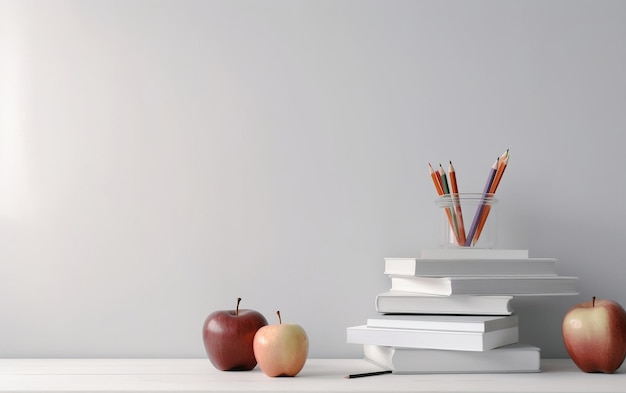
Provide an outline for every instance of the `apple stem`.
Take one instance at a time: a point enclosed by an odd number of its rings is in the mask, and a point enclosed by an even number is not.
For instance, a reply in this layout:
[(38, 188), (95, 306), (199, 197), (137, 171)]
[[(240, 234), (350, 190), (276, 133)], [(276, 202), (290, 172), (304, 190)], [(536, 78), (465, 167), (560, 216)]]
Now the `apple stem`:
[(279, 323), (280, 324), (282, 324), (282, 320), (281, 318), (280, 311), (278, 311), (276, 312), (278, 317)]
[(238, 298), (237, 301), (235, 313), (236, 316), (238, 316), (239, 310), (239, 305), (242, 299), (240, 298)]
[(592, 307), (595, 307), (595, 302), (596, 298), (594, 295), (592, 298)]

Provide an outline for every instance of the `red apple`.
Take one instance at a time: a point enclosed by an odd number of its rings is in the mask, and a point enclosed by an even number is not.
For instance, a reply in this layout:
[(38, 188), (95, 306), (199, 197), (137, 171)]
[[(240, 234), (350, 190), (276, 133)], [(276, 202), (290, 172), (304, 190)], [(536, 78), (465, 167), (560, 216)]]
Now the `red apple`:
[(612, 373), (620, 367), (626, 356), (626, 312), (619, 304), (611, 300), (597, 300), (593, 296), (592, 301), (581, 303), (571, 308), (566, 314), (563, 321), (562, 332), (564, 343), (567, 351), (576, 365), (584, 372), (593, 372)]
[(212, 364), (218, 369), (224, 371), (241, 371), (253, 369), (257, 363), (254, 355), (253, 344), (254, 337), (258, 329), (267, 325), (267, 321), (261, 313), (253, 310), (239, 309), (241, 298), (237, 298), (236, 310), (222, 310), (211, 313), (206, 319), (203, 326), (203, 340), (207, 354)]
[(264, 373), (271, 377), (285, 376), (292, 377), (298, 374), (302, 369), (307, 359), (309, 343), (307, 335), (305, 331), (300, 325), (294, 324), (283, 324), (281, 318), (280, 312), (277, 311), (279, 324), (265, 326), (259, 329), (254, 338), (254, 353), (259, 366)]

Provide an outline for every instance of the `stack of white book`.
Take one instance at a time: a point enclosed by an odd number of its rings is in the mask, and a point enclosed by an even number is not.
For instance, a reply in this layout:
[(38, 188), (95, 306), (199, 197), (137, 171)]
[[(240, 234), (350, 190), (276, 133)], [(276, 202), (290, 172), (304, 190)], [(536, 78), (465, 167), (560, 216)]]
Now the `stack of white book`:
[(530, 258), (527, 250), (458, 248), (422, 250), (421, 258), (385, 258), (385, 273), (391, 279), (391, 289), (376, 296), (375, 305), (379, 317), (367, 319), (366, 324), (347, 328), (347, 343), (362, 344), (365, 358), (395, 373), (465, 373), (532, 372), (540, 371), (540, 348), (519, 342), (518, 316), (514, 314), (511, 304), (514, 296), (577, 295), (576, 287), (577, 277), (557, 275), (555, 258)]

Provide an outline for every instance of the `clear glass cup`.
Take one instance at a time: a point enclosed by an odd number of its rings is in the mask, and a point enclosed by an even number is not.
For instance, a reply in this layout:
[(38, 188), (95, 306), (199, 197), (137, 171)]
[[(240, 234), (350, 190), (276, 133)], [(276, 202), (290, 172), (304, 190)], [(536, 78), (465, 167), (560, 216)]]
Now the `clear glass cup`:
[(441, 222), (440, 226), (441, 236), (441, 246), (446, 248), (453, 247), (496, 248), (497, 240), (497, 205), (498, 201), (493, 194), (471, 193), (460, 193), (452, 195), (448, 194), (440, 197), (434, 202), (441, 210)]

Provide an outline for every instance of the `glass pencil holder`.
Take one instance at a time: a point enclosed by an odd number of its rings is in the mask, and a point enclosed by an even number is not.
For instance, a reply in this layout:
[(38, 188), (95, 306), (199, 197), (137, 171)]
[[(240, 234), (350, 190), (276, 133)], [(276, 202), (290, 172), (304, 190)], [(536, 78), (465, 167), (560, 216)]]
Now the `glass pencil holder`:
[(471, 193), (459, 193), (457, 194), (447, 194), (439, 197), (435, 202), (441, 211), (440, 230), (441, 242), (440, 246), (444, 248), (464, 247), (481, 248), (496, 248), (497, 232), (497, 207), (498, 201), (493, 194)]

